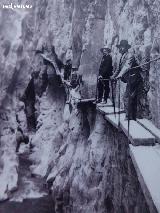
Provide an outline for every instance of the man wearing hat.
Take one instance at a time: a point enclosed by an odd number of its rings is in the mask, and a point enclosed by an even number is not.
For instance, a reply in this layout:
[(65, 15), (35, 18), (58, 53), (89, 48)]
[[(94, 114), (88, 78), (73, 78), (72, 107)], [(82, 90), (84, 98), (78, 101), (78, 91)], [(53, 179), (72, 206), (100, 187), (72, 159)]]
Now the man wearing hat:
[(104, 103), (107, 103), (107, 100), (109, 96), (110, 89), (109, 84), (109, 80), (112, 75), (112, 69), (113, 71), (112, 62), (112, 58), (110, 54), (111, 53), (111, 49), (106, 46), (105, 46), (99, 50), (103, 53), (103, 55), (100, 66), (99, 70), (98, 81), (98, 86), (97, 84), (98, 92), (98, 103), (102, 102), (102, 98), (104, 98)]
[(64, 66), (64, 80), (69, 80), (71, 74), (72, 66), (72, 61), (73, 60), (70, 59), (66, 60), (66, 64)]
[(72, 68), (71, 79), (70, 84), (73, 89), (77, 88), (79, 85), (80, 87), (80, 85), (82, 82), (82, 76), (77, 73), (78, 69), (76, 66), (73, 66)]
[(125, 83), (127, 83), (126, 90), (124, 96), (124, 106), (126, 114), (126, 118), (130, 120), (136, 120), (137, 108), (137, 98), (139, 93), (142, 88), (143, 81), (140, 73), (141, 69), (142, 68), (136, 68), (132, 69), (133, 67), (137, 67), (139, 65), (138, 64), (135, 57), (133, 53), (129, 52), (129, 50), (131, 47), (131, 45), (129, 45), (127, 40), (121, 40), (119, 45), (117, 45), (117, 47), (122, 55), (119, 64), (119, 68), (115, 74), (113, 76), (118, 79), (120, 79)]

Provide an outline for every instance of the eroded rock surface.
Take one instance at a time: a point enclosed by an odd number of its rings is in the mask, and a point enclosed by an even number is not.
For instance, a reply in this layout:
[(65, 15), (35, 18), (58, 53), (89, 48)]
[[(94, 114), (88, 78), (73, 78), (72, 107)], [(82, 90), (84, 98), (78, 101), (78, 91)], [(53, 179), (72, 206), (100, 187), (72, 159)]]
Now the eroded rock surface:
[[(98, 69), (101, 56), (99, 50), (105, 43), (112, 48), (114, 69), (117, 68), (120, 57), (116, 45), (123, 39), (127, 39), (132, 46), (139, 63), (143, 63), (158, 56), (160, 36), (159, 27), (159, 11), (160, 5), (159, 1), (118, 0), (112, 1), (98, 0), (52, 0), (38, 0), (29, 2), (34, 8), (25, 11), (17, 10), (0, 10), (0, 27), (1, 31), (0, 38), (0, 92), (0, 132), (1, 136), (0, 177), (1, 191), (0, 200), (8, 199), (8, 192), (17, 189), (18, 171), (18, 159), (15, 152), (16, 143), (15, 138), (15, 131), (17, 127), (17, 114), (23, 131), (28, 132), (25, 107), (22, 98), (31, 79), (31, 72), (45, 70), (42, 59), (39, 55), (35, 55), (35, 50), (40, 50), (44, 44), (53, 45), (58, 56), (64, 63), (68, 57), (73, 56), (73, 66), (79, 66), (79, 70), (83, 77), (84, 83), (82, 91), (82, 98), (95, 98)], [(65, 105), (65, 90), (54, 82), (44, 89), (42, 94), (36, 93), (35, 102), (36, 132), (33, 138), (29, 132), (34, 152), (30, 157), (34, 164), (31, 168), (33, 174), (48, 176), (47, 180), (53, 182), (52, 191), (55, 202), (60, 203), (58, 208), (66, 208), (70, 212), (123, 212), (142, 212), (147, 213), (148, 210), (131, 161), (128, 154), (128, 145), (126, 139), (122, 134), (117, 132), (98, 114), (92, 105), (82, 106), (71, 112), (68, 105)], [(159, 61), (143, 66), (143, 75), (145, 83), (144, 97), (142, 101), (143, 116), (151, 119), (160, 128), (159, 95)], [(125, 85), (122, 85), (122, 97)], [(25, 0), (20, 1), (25, 4)]]

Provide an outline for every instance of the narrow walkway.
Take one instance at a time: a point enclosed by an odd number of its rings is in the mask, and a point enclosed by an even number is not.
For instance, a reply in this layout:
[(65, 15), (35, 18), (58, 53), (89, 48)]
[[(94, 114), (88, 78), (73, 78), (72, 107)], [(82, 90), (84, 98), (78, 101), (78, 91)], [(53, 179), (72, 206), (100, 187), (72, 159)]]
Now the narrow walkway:
[(114, 127), (119, 129), (124, 132), (124, 133), (128, 138), (131, 144), (135, 146), (146, 145), (146, 146), (151, 145), (155, 145), (156, 140), (154, 134), (153, 136), (152, 132), (147, 129), (139, 122), (132, 120), (130, 120), (129, 125), (129, 132), (128, 129), (128, 120), (125, 120), (125, 115), (124, 110), (120, 109), (119, 110), (116, 106), (115, 109), (114, 111), (114, 109), (110, 101), (109, 100), (108, 104), (103, 105), (99, 104), (97, 105), (97, 109), (100, 113), (104, 115), (106, 120), (111, 123)]
[(32, 163), (29, 159), (29, 153), (28, 149), (24, 149), (24, 151), (19, 154), (19, 176), (18, 191), (12, 194), (12, 198), (8, 201), (0, 204), (0, 213), (30, 213), (54, 213), (54, 207), (52, 198), (48, 195), (46, 190), (44, 186), (44, 181), (42, 178), (36, 177), (31, 177), (30, 167)]
[(125, 118), (125, 113), (122, 111), (116, 108), (114, 115), (114, 110), (112, 105), (113, 104), (109, 103), (105, 105), (97, 104), (97, 110), (104, 115), (105, 119), (116, 128), (124, 133), (128, 139), (129, 143), (129, 147), (130, 155), (138, 177), (143, 192), (149, 207), (151, 213), (155, 213), (160, 212), (160, 189), (159, 185), (160, 175), (160, 130), (150, 121), (146, 119), (137, 119), (137, 121), (130, 120), (129, 131), (128, 130), (128, 122)]

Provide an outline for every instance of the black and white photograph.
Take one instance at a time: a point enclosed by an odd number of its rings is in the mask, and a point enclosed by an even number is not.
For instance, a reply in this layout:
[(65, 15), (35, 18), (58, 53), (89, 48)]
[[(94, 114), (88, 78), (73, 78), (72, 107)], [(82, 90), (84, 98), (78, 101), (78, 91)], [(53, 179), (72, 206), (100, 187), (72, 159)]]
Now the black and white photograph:
[(0, 213), (160, 213), (160, 0), (0, 0)]

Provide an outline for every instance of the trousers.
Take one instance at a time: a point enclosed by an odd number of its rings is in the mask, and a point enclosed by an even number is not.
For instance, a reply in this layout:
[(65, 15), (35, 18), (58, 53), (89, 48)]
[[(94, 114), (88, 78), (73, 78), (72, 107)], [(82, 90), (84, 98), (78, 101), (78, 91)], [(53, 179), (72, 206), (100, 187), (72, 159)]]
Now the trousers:
[(104, 97), (104, 101), (108, 101), (107, 100), (109, 96), (110, 90), (109, 84), (109, 81), (105, 81), (99, 80), (98, 83), (97, 87), (98, 89), (98, 101), (102, 101), (103, 96)]
[(129, 120), (136, 120), (137, 116), (137, 109), (138, 105), (137, 107), (139, 100), (139, 94), (141, 93), (142, 87), (142, 83), (143, 83), (140, 79), (139, 81), (129, 84), (131, 85), (127, 84), (125, 93), (123, 98), (124, 100), (124, 107), (126, 114), (126, 118), (129, 118)]

